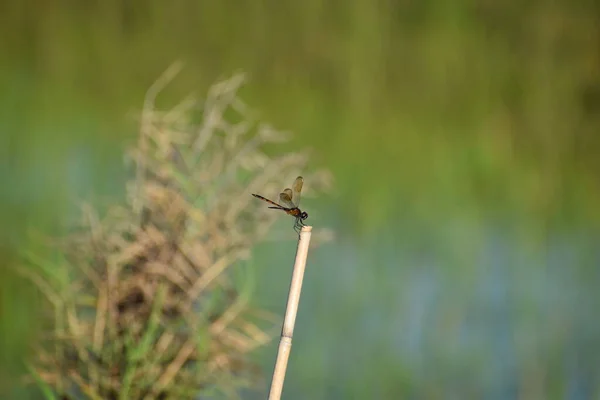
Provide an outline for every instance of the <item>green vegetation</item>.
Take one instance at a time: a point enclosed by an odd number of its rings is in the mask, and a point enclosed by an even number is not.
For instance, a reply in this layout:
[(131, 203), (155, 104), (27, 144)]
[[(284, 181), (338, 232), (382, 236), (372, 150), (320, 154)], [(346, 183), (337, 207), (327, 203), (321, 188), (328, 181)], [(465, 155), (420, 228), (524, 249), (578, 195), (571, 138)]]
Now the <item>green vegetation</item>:
[[(185, 1), (174, 4), (152, 0), (71, 5), (17, 1), (0, 4), (0, 128), (2, 241), (1, 260), (6, 266), (16, 259), (16, 249), (29, 248), (25, 234), (32, 226), (50, 233), (59, 232), (58, 223), (74, 217), (76, 200), (84, 198), (101, 208), (124, 196), (123, 150), (136, 140), (136, 119), (146, 90), (174, 59), (186, 62), (182, 73), (158, 102), (171, 105), (194, 90), (201, 95), (214, 81), (240, 70), (248, 72), (249, 82), (241, 97), (266, 120), (296, 135), (284, 150), (314, 148), (313, 166), (332, 169), (337, 184), (333, 196), (306, 200), (311, 223), (335, 226), (339, 240), (333, 247), (319, 249), (309, 263), (297, 337), (285, 389), (301, 398), (360, 398), (413, 395), (418, 398), (488, 397), (556, 398), (597, 394), (598, 356), (592, 349), (598, 347), (594, 308), (598, 303), (596, 233), (599, 220), (600, 80), (600, 5), (591, 1), (522, 2), (450, 1), (391, 2), (358, 0), (341, 3), (321, 2)], [(2, 269), (0, 296), (3, 368), (15, 367), (29, 337), (34, 336), (36, 297), (26, 285)], [(258, 301), (279, 314), (288, 271), (260, 266), (257, 273)], [(288, 249), (263, 245), (256, 254), (256, 264), (281, 266), (289, 258)], [(498, 366), (499, 354), (516, 356)], [(268, 371), (271, 359), (268, 353), (262, 365)], [(280, 147), (268, 151), (281, 155)]]

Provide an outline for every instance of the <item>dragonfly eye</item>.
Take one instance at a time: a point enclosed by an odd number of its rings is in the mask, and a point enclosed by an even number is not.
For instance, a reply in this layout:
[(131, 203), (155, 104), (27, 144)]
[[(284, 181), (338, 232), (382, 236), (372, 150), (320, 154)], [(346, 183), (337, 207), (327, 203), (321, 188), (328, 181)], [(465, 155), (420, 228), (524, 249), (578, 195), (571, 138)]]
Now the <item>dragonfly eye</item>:
[(308, 218), (308, 216), (307, 212), (302, 212), (301, 217), (302, 220), (304, 220)]

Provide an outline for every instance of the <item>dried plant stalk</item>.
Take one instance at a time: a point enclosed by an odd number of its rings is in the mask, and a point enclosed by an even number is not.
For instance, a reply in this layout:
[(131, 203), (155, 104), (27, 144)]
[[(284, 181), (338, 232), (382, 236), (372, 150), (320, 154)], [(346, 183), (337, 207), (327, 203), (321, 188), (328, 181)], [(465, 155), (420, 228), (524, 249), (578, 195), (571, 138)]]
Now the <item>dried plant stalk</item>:
[(288, 361), (292, 345), (293, 333), (300, 297), (308, 252), (312, 230), (312, 226), (304, 226), (300, 233), (287, 303), (285, 316), (280, 338), (279, 346), (268, 400), (279, 400), (281, 396)]
[(252, 200), (251, 192), (275, 193), (286, 183), (302, 173), (310, 183), (307, 194), (328, 190), (331, 176), (325, 171), (305, 171), (309, 156), (303, 152), (274, 156), (264, 153), (264, 145), (286, 141), (287, 136), (264, 124), (259, 124), (237, 93), (244, 81), (244, 75), (238, 74), (213, 86), (204, 102), (198, 103), (190, 97), (166, 112), (157, 110), (153, 101), (181, 67), (175, 64), (153, 85), (145, 99), (139, 140), (128, 156), (135, 164), (134, 178), (129, 182), (127, 204), (112, 206), (103, 219), (89, 206), (84, 206), (82, 222), (71, 236), (50, 243), (56, 256), (44, 258), (37, 254), (23, 253), (26, 262), (21, 271), (35, 283), (46, 296), (51, 310), (47, 322), (53, 333), (40, 340), (31, 368), (36, 378), (64, 398), (140, 399), (193, 398), (205, 390), (217, 390), (233, 397), (239, 387), (257, 383), (256, 367), (247, 361), (247, 353), (269, 342), (275, 334), (275, 316), (252, 307), (246, 288), (235, 285), (228, 271), (247, 259), (254, 245), (265, 237), (278, 215)]

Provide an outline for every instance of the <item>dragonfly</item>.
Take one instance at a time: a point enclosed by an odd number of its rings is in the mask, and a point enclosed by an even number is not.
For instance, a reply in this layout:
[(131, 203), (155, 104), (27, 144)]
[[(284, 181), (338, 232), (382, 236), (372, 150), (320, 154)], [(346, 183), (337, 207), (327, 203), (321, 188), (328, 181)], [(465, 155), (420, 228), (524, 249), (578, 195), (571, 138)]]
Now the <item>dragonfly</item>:
[(298, 176), (295, 180), (292, 189), (286, 188), (280, 193), (279, 198), (280, 204), (266, 198), (257, 194), (251, 194), (255, 197), (273, 205), (268, 208), (275, 209), (284, 211), (287, 214), (295, 217), (294, 230), (298, 233), (304, 225), (303, 221), (308, 218), (308, 214), (300, 209), (299, 205), (301, 197), (301, 192), (304, 180), (302, 176)]

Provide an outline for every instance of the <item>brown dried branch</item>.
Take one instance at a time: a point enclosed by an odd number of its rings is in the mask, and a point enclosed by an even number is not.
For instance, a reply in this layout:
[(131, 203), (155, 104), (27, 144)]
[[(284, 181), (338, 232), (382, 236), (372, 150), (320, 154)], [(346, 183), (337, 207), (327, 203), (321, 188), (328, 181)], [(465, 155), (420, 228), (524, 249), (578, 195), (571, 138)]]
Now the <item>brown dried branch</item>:
[[(43, 380), (62, 395), (78, 388), (91, 398), (109, 398), (127, 394), (128, 398), (151, 399), (168, 395), (197, 393), (207, 385), (234, 381), (242, 384), (253, 369), (245, 359), (247, 353), (267, 343), (276, 334), (278, 317), (252, 307), (246, 295), (240, 295), (227, 272), (247, 258), (256, 243), (264, 239), (277, 217), (249, 196), (251, 192), (276, 193), (302, 172), (309, 184), (305, 192), (328, 190), (331, 176), (325, 171), (305, 171), (309, 158), (306, 152), (269, 157), (263, 150), (264, 144), (285, 142), (290, 137), (265, 124), (258, 124), (253, 113), (237, 94), (245, 80), (243, 74), (238, 74), (213, 86), (201, 105), (191, 95), (169, 110), (156, 110), (154, 103), (161, 90), (173, 79), (181, 67), (178, 63), (171, 68), (150, 88), (144, 102), (138, 143), (127, 155), (135, 165), (135, 177), (127, 186), (127, 204), (112, 206), (102, 219), (90, 205), (82, 205), (82, 224), (72, 236), (52, 242), (64, 255), (63, 269), (72, 271), (68, 287), (58, 287), (41, 273), (27, 268), (21, 271), (35, 283), (53, 306), (53, 334), (40, 343), (36, 368)], [(234, 395), (236, 388), (226, 386), (221, 389)], [(160, 287), (166, 288), (162, 298)]]

